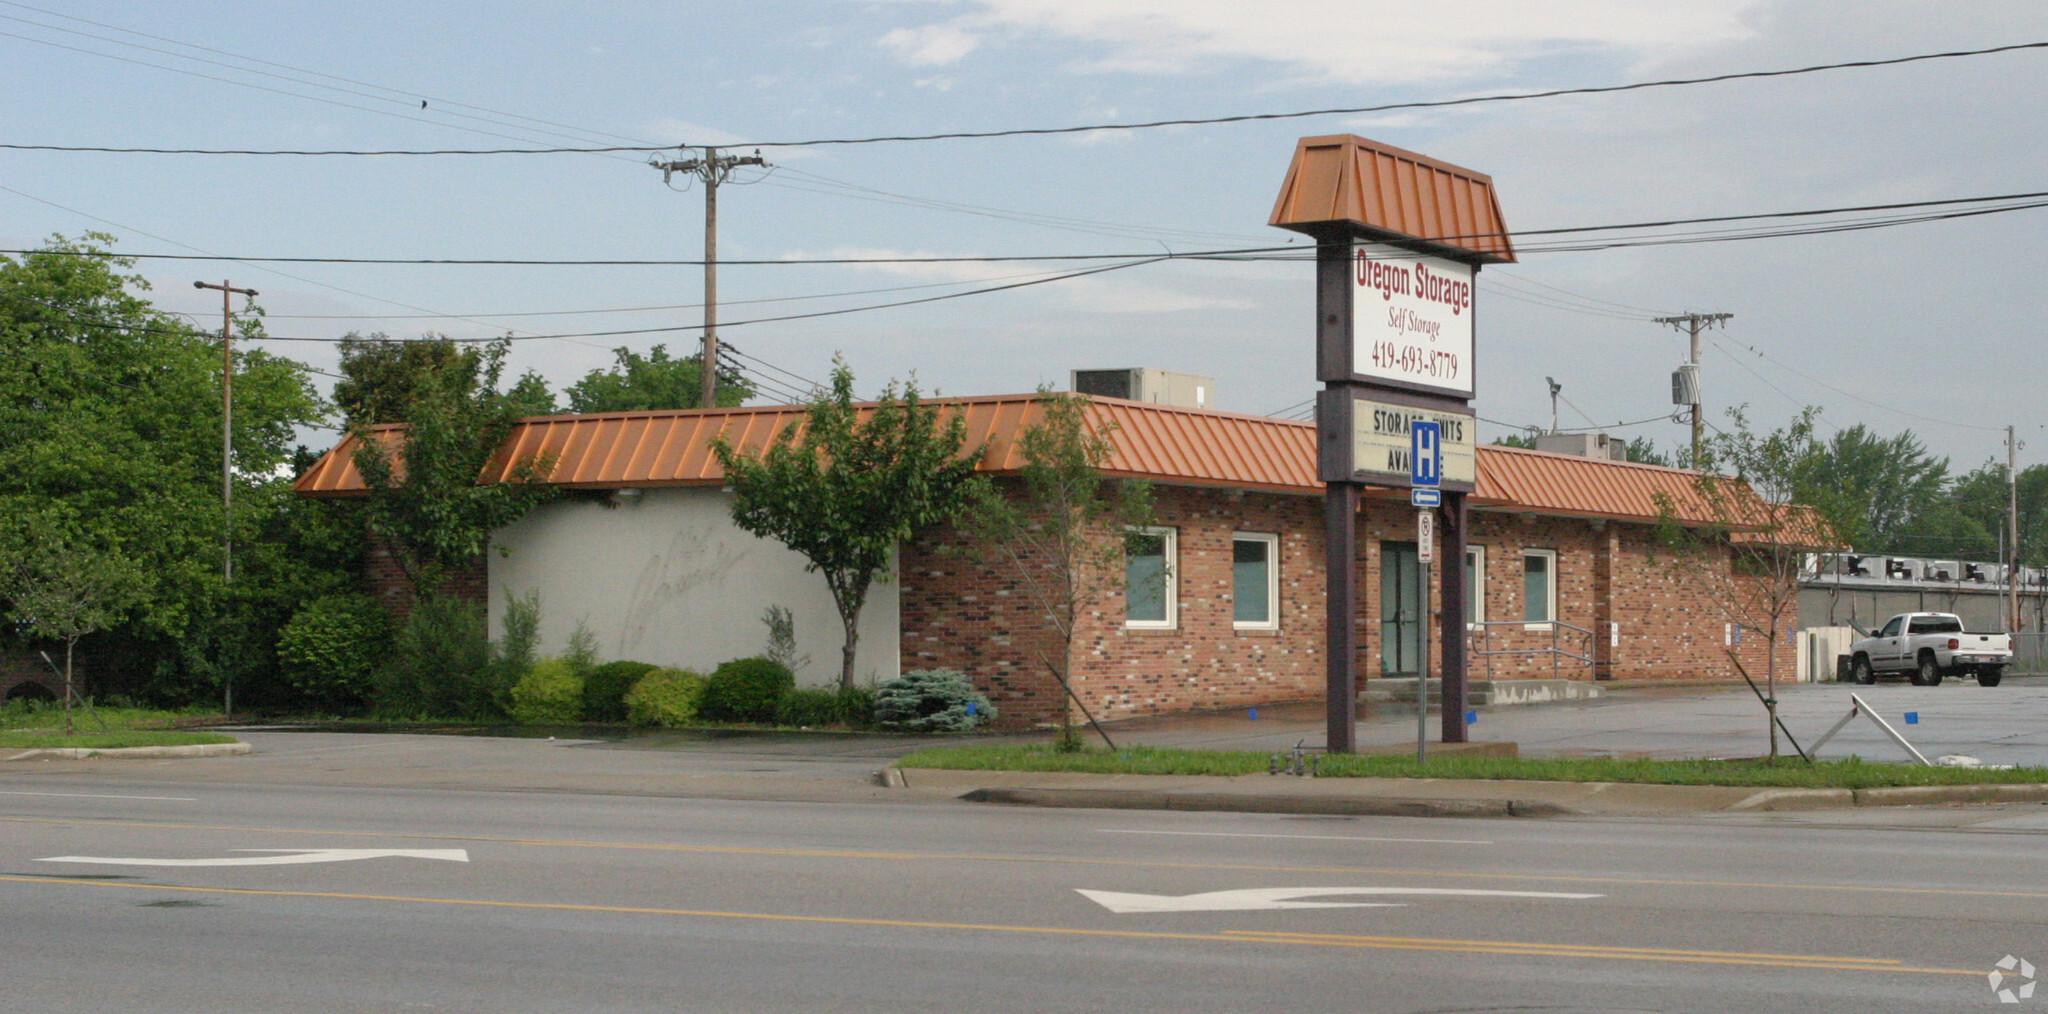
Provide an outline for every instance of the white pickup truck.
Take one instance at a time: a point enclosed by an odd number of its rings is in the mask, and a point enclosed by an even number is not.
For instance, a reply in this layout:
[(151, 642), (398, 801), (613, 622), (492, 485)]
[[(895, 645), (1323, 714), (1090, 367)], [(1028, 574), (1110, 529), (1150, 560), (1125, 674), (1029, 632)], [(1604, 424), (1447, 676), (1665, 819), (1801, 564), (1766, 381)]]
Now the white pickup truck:
[(1913, 612), (1894, 615), (1880, 629), (1852, 645), (1851, 675), (1857, 684), (1871, 684), (1879, 673), (1906, 673), (1914, 685), (1934, 686), (1950, 675), (1973, 675), (1981, 686), (1997, 686), (2013, 656), (2010, 634), (1966, 632), (1959, 616), (1942, 613)]

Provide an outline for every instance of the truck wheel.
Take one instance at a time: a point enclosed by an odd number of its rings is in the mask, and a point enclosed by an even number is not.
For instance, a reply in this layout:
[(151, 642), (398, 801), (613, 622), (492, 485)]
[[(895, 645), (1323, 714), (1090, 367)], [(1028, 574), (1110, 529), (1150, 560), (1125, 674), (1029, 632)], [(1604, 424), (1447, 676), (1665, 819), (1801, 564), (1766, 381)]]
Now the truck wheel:
[(2002, 667), (1985, 667), (1978, 671), (1978, 682), (1981, 687), (1993, 687), (1998, 686), (2002, 679), (2003, 673)]
[(1851, 669), (1851, 678), (1856, 684), (1867, 685), (1874, 684), (1876, 678), (1867, 656), (1858, 655), (1854, 660)]
[(1937, 686), (1942, 682), (1943, 673), (1937, 664), (1932, 652), (1921, 654), (1912, 682), (1919, 686)]

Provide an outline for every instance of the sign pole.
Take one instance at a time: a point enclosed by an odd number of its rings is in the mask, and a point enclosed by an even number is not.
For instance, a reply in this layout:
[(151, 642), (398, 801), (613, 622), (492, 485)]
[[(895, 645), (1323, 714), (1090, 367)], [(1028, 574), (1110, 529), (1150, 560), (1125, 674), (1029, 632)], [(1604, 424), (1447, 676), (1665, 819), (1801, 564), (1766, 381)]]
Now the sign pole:
[(1430, 614), (1430, 577), (1434, 555), (1434, 514), (1432, 508), (1424, 507), (1417, 510), (1417, 556), (1419, 567), (1421, 622), (1420, 634), (1421, 648), (1418, 662), (1416, 756), (1418, 765), (1425, 763), (1427, 758), (1426, 740), (1428, 711), (1427, 690), (1430, 668), (1430, 642), (1428, 621)]

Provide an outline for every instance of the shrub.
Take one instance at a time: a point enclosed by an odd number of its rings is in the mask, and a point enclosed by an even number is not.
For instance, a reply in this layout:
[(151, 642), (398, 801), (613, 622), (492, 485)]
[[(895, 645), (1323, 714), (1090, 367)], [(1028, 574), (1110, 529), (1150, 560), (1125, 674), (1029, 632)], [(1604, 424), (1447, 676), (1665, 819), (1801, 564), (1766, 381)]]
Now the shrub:
[(384, 717), (406, 719), (425, 717), (484, 719), (501, 717), (506, 709), (493, 688), (493, 672), (482, 604), (449, 596), (429, 596), (416, 602), (399, 631), (387, 661), (378, 674), (376, 709)]
[(870, 729), (875, 725), (874, 712), (876, 694), (875, 687), (871, 686), (841, 687), (837, 692), (842, 721), (852, 729)]
[(317, 706), (339, 710), (351, 710), (364, 704), (373, 692), (377, 667), (387, 654), (391, 635), (389, 616), (375, 599), (366, 595), (333, 595), (315, 599), (299, 610), (279, 633), (277, 651), (283, 673), (289, 684)]
[(508, 587), (501, 626), (501, 637), (490, 645), (490, 693), (499, 711), (509, 714), (512, 708), (511, 691), (532, 667), (538, 642), (541, 611), (539, 592), (536, 588), (521, 596), (512, 595)]
[(843, 719), (840, 697), (835, 691), (821, 688), (800, 688), (788, 692), (776, 703), (772, 719), (777, 726), (818, 727), (839, 724)]
[(875, 689), (873, 714), (877, 724), (884, 728), (912, 732), (965, 732), (991, 720), (996, 716), (996, 710), (963, 673), (955, 670), (936, 669), (906, 671), (899, 678), (883, 682)]
[(714, 721), (767, 722), (773, 719), (777, 703), (794, 688), (794, 676), (786, 666), (764, 657), (753, 657), (733, 660), (721, 664), (708, 679), (699, 711), (703, 718)]
[(627, 717), (625, 697), (636, 681), (659, 668), (649, 663), (621, 660), (598, 665), (585, 676), (583, 688), (583, 716), (587, 722), (624, 722)]
[(584, 680), (577, 676), (570, 661), (551, 658), (537, 661), (512, 689), (512, 717), (522, 724), (566, 724), (582, 719)]
[(647, 673), (635, 682), (623, 699), (629, 721), (635, 725), (673, 727), (687, 725), (695, 719), (707, 680), (702, 674), (674, 668), (660, 668)]

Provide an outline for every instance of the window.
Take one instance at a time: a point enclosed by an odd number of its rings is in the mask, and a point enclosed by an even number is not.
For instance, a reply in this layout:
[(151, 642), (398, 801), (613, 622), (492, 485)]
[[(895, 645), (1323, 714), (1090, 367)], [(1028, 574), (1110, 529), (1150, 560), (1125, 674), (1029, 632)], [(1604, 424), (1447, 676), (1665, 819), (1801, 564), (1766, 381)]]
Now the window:
[(1468, 626), (1475, 626), (1485, 622), (1485, 547), (1481, 545), (1468, 545), (1465, 556), (1465, 616)]
[(1877, 636), (1883, 638), (1890, 638), (1898, 635), (1901, 622), (1901, 617), (1894, 617), (1887, 623)]
[(1271, 534), (1237, 533), (1233, 537), (1233, 627), (1239, 629), (1278, 629), (1278, 536)]
[(1547, 625), (1555, 621), (1556, 561), (1555, 550), (1531, 550), (1523, 551), (1524, 577), (1524, 622), (1529, 625)]
[(1173, 628), (1177, 621), (1177, 599), (1174, 576), (1177, 534), (1173, 528), (1141, 528), (1130, 530), (1126, 536), (1126, 626), (1133, 628)]

